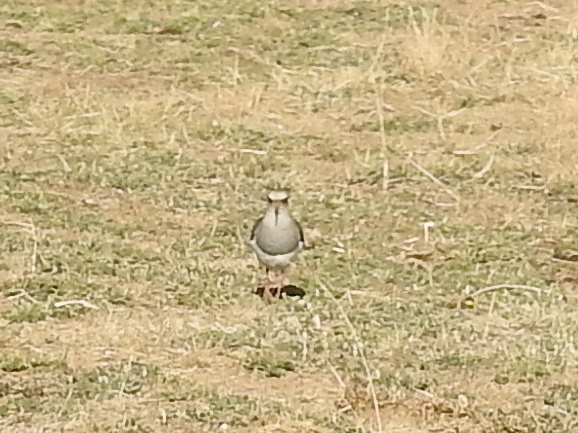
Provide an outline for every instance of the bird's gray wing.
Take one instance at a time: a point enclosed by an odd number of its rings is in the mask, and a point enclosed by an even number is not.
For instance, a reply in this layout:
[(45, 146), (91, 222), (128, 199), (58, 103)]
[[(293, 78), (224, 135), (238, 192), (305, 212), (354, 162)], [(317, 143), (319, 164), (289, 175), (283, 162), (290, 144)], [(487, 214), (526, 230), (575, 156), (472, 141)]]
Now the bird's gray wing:
[(262, 221), (264, 217), (265, 216), (262, 216), (256, 220), (251, 230), (250, 239), (250, 241), (253, 241), (255, 239), (256, 231), (258, 227)]

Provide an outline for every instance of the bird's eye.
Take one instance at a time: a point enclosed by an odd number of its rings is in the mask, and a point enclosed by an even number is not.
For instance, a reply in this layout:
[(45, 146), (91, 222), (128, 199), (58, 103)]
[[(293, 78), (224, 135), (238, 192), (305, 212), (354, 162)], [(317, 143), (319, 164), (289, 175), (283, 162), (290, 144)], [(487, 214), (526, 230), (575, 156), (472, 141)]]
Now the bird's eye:
[(273, 201), (269, 198), (267, 198), (268, 203), (272, 203)]
[(283, 200), (282, 201), (283, 204), (288, 204), (288, 198), (287, 198)]

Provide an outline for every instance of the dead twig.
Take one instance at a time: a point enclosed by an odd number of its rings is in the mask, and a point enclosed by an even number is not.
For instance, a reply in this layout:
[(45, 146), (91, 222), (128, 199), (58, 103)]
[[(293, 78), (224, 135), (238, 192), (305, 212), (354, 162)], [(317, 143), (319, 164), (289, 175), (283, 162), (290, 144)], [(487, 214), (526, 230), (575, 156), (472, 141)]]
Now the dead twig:
[(433, 182), (437, 184), (453, 198), (458, 202), (460, 201), (460, 197), (453, 191), (441, 181), (437, 178), (430, 172), (420, 165), (410, 157), (408, 160), (411, 165), (415, 167), (418, 171), (428, 178)]
[(25, 290), (21, 288), (21, 291), (17, 294), (6, 297), (7, 300), (16, 300), (21, 298), (25, 298), (31, 302), (35, 304), (41, 304), (41, 302), (36, 299), (32, 296)]
[(493, 165), (495, 158), (495, 154), (492, 154), (489, 159), (485, 166), (478, 172), (473, 175), (474, 178), (479, 179), (481, 178), (490, 171)]
[(545, 292), (545, 290), (535, 287), (526, 285), (506, 284), (501, 284), (487, 287), (480, 289), (473, 293), (466, 296), (464, 299), (468, 298), (472, 298), (479, 295), (490, 292), (504, 289), (511, 290), (520, 290), (529, 291), (541, 294)]
[(56, 302), (54, 303), (54, 307), (60, 307), (72, 305), (80, 305), (86, 308), (95, 309), (99, 309), (99, 307), (85, 300), (68, 300), (66, 301), (62, 301)]

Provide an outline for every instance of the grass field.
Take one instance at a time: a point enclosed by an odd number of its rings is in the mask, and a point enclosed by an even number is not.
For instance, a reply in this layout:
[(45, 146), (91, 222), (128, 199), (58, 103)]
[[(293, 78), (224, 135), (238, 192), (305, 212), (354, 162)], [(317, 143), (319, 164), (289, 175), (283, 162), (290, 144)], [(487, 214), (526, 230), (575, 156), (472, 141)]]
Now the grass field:
[[(1, 433), (208, 432), (578, 432), (578, 250), (578, 126), (578, 1), (464, 0), (431, 1), (245, 0), (195, 1), (107, 0), (4, 0), (0, 7), (0, 425)], [(291, 271), (292, 280), (308, 292), (304, 301), (277, 301), (268, 306), (252, 293), (263, 273), (247, 243), (250, 227), (265, 205), (266, 189), (290, 187), (293, 213), (302, 223), (309, 246)]]

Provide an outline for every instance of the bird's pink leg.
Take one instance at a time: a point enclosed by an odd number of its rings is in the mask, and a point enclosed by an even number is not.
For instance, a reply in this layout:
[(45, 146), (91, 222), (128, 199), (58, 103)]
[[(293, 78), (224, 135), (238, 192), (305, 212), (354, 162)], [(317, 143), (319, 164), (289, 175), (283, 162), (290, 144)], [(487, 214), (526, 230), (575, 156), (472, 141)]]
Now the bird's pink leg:
[(289, 279), (285, 273), (285, 269), (280, 272), (279, 281), (279, 290), (289, 285)]
[(274, 279), (271, 277), (270, 270), (266, 268), (266, 276), (263, 282), (264, 287), (263, 298), (264, 300), (268, 301), (272, 298), (271, 289), (276, 286), (275, 285)]

